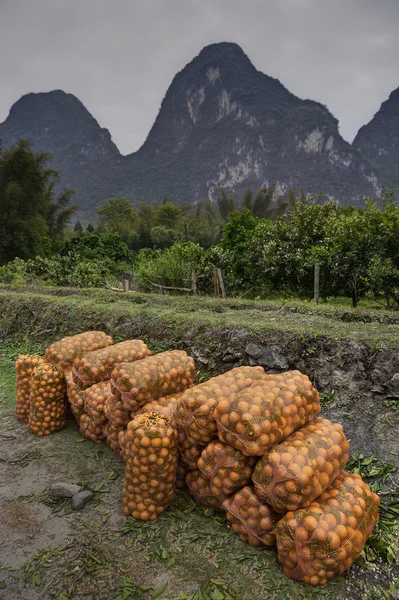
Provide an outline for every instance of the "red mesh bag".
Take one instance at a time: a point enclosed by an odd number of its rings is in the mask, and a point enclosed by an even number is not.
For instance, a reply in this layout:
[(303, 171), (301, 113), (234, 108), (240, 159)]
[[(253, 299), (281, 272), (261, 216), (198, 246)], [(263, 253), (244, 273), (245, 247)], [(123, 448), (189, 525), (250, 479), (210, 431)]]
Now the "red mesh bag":
[(245, 486), (232, 496), (223, 501), (223, 507), (234, 532), (238, 534), (240, 538), (243, 542), (255, 547), (273, 546), (276, 542), (275, 528), (280, 517), (266, 504), (261, 502), (251, 486)]
[(103, 429), (103, 425), (96, 424), (90, 415), (83, 413), (81, 416), (79, 423), (79, 428), (81, 433), (83, 437), (94, 442), (98, 444), (104, 441), (105, 437)]
[(257, 464), (252, 477), (254, 483), (257, 496), (272, 506), (277, 512), (282, 513), (307, 507), (316, 498), (333, 482), (345, 466), (349, 457), (349, 444), (341, 425), (333, 423), (319, 416), (291, 435), (261, 458)]
[(116, 389), (115, 395), (121, 398), (126, 410), (134, 411), (151, 401), (171, 394), (175, 394), (183, 391), (192, 385), (195, 375), (194, 360), (183, 351), (171, 351), (158, 354), (135, 363), (123, 363), (117, 366), (112, 374), (112, 390)]
[(139, 414), (128, 424), (126, 450), (126, 468), (123, 492), (124, 506), (124, 512), (136, 519), (146, 521), (154, 520), (167, 508), (174, 498), (177, 463), (177, 431), (170, 419), (156, 411), (152, 411), (147, 413)]
[(182, 463), (180, 459), (178, 459), (177, 466), (176, 476), (176, 480), (175, 485), (176, 489), (183, 489), (187, 486), (186, 485), (185, 479), (188, 472), (188, 470), (186, 466)]
[(16, 417), (19, 421), (27, 423), (29, 421), (30, 401), (31, 377), (34, 369), (41, 360), (40, 356), (34, 354), (32, 355), (20, 355), (16, 362)]
[(79, 384), (82, 388), (86, 388), (96, 383), (103, 381), (110, 380), (112, 372), (118, 364), (124, 363), (128, 363), (142, 359), (151, 355), (151, 353), (146, 344), (140, 340), (129, 340), (96, 351), (87, 353), (83, 356), (75, 359), (73, 366), (73, 375), (75, 382)]
[(298, 371), (290, 371), (279, 375), (269, 375), (261, 382), (239, 393), (226, 398), (219, 402), (215, 410), (215, 417), (218, 427), (218, 436), (220, 440), (239, 449), (246, 455), (261, 456), (276, 444), (280, 442), (293, 432), (303, 426), (320, 411), (320, 402), (319, 395), (307, 377)]
[(90, 415), (96, 425), (102, 426), (106, 423), (107, 419), (104, 412), (105, 404), (107, 399), (110, 394), (110, 386), (109, 381), (105, 381), (93, 385), (85, 390), (83, 394), (85, 408), (85, 412)]
[(256, 462), (256, 457), (245, 456), (242, 452), (231, 446), (218, 441), (212, 441), (204, 448), (198, 461), (198, 467), (205, 478), (209, 480), (210, 490), (215, 496), (230, 495), (250, 482), (254, 466)]
[(194, 444), (207, 445), (217, 434), (217, 427), (214, 416), (214, 412), (218, 402), (226, 401), (231, 395), (238, 392), (267, 377), (262, 367), (252, 367), (244, 366), (235, 368), (228, 372), (210, 379), (185, 392), (179, 401), (176, 413), (176, 421), (180, 430), (184, 431), (189, 442)]
[(107, 335), (103, 332), (99, 331), (89, 331), (77, 335), (66, 337), (51, 345), (45, 352), (45, 360), (50, 363), (57, 366), (64, 371), (72, 368), (75, 359), (88, 353), (113, 344), (113, 338)]
[(78, 423), (84, 411), (84, 403), (83, 390), (73, 381), (72, 372), (68, 370), (65, 374), (67, 393), (67, 397), (73, 414)]
[(283, 567), (284, 573), (289, 577), (313, 585), (323, 585), (335, 576), (343, 574), (360, 555), (368, 538), (378, 520), (378, 508), (380, 499), (358, 475), (342, 472), (334, 482), (308, 507), (295, 512), (289, 511), (278, 524), (276, 530), (278, 550), (278, 558)]
[(179, 441), (178, 446), (179, 456), (183, 464), (187, 466), (189, 470), (196, 470), (198, 467), (198, 461), (204, 448), (203, 445), (196, 444), (192, 444), (187, 440), (186, 435), (183, 430), (179, 430), (178, 439)]
[(222, 503), (228, 497), (222, 494), (218, 495), (213, 494), (210, 488), (210, 481), (204, 477), (201, 471), (198, 469), (194, 471), (189, 471), (186, 477), (186, 483), (193, 498), (198, 505), (212, 507), (218, 510), (223, 510)]
[(65, 418), (65, 410), (66, 388), (65, 378), (62, 371), (56, 367), (46, 362), (41, 361), (34, 368), (31, 378), (30, 407), (28, 426), (33, 433), (38, 436), (46, 436), (59, 430), (64, 426)]

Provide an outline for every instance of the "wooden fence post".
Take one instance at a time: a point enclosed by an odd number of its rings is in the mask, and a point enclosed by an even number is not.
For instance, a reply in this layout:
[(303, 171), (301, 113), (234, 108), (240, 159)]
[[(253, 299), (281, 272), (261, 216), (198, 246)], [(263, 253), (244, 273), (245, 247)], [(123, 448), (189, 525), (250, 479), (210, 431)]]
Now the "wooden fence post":
[(314, 274), (314, 302), (317, 303), (319, 302), (319, 293), (320, 273), (320, 265), (319, 263), (315, 263)]
[(124, 283), (123, 286), (124, 292), (129, 292), (129, 279), (124, 279)]
[(219, 285), (219, 280), (217, 270), (215, 267), (214, 271), (214, 275), (213, 279), (214, 283), (214, 295), (215, 297), (219, 297), (220, 296)]
[(224, 283), (221, 270), (222, 269), (218, 268), (217, 271), (220, 288), (222, 296), (222, 298), (226, 298)]
[(192, 291), (193, 295), (196, 295), (197, 291), (197, 282), (196, 275), (195, 271), (192, 271)]

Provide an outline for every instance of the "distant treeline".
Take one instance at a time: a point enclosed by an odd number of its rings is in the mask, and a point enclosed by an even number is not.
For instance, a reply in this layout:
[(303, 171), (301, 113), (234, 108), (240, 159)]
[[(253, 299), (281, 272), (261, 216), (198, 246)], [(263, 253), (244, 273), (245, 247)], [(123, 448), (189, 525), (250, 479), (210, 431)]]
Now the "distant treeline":
[(98, 222), (84, 228), (78, 221), (72, 229), (69, 225), (75, 209), (68, 204), (73, 193), (70, 189), (57, 196), (53, 191), (59, 175), (48, 167), (49, 155), (33, 153), (28, 142), (22, 141), (13, 148), (0, 154), (0, 201), (3, 211), (0, 235), (0, 281), (13, 284), (36, 283), (85, 287), (110, 285), (123, 278), (135, 279), (142, 291), (154, 291), (154, 284), (185, 288), (195, 270), (198, 293), (211, 293), (214, 268), (221, 267), (228, 294), (262, 297), (277, 293), (305, 298), (312, 297), (314, 264), (321, 264), (320, 294), (323, 299), (333, 296), (350, 296), (355, 307), (362, 295), (370, 294), (388, 306), (399, 306), (399, 208), (395, 205), (393, 192), (387, 190), (385, 197), (376, 202), (365, 198), (364, 208), (344, 207), (333, 201), (324, 202), (321, 195), (315, 199), (289, 189), (284, 198), (277, 197), (274, 185), (255, 192), (249, 189), (241, 200), (221, 189), (215, 203), (205, 200), (195, 205), (177, 205), (166, 198), (156, 207), (143, 202), (136, 211), (124, 197), (110, 198), (98, 211)]

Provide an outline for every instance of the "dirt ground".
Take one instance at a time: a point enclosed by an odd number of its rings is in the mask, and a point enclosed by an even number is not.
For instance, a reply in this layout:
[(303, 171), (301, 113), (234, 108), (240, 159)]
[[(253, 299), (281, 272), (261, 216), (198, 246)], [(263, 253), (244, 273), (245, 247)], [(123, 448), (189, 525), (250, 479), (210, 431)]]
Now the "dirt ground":
[[(340, 598), (369, 599), (382, 588), (386, 591), (396, 578), (393, 570), (384, 564), (368, 564), (366, 569), (355, 566), (346, 577), (338, 578), (323, 588), (317, 589), (287, 580), (277, 562), (275, 550), (257, 551), (246, 546), (228, 529), (225, 519), (196, 507), (185, 492), (180, 492), (172, 508), (155, 523), (143, 524), (124, 518), (121, 499), (124, 462), (106, 446), (83, 441), (73, 420), (69, 420), (65, 429), (47, 438), (34, 438), (24, 425), (16, 421), (12, 411), (3, 409), (1, 418), (0, 449), (1, 492), (0, 497), (1, 533), (0, 556), (0, 598), (11, 600), (59, 599), (126, 600), (159, 598), (178, 599), (275, 599)], [(59, 506), (47, 506), (45, 491), (49, 485), (59, 481), (81, 484), (94, 491), (93, 500), (80, 511), (71, 512)]]

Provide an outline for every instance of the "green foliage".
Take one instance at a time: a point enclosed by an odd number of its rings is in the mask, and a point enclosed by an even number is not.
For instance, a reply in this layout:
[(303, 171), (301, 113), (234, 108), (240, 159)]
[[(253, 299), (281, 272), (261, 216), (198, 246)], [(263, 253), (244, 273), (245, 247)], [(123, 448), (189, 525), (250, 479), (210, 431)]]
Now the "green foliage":
[(28, 259), (37, 255), (45, 256), (58, 247), (70, 218), (76, 207), (68, 206), (72, 191), (67, 189), (57, 197), (54, 192), (54, 188), (59, 179), (58, 173), (47, 166), (51, 156), (46, 153), (34, 153), (28, 140), (20, 140), (15, 146), (4, 152), (0, 152), (0, 201), (2, 208), (2, 218), (0, 224), (0, 264), (4, 264), (15, 258)]
[(138, 216), (130, 204), (125, 198), (119, 196), (110, 199), (97, 211), (100, 218), (97, 229), (99, 233), (106, 234), (117, 233), (123, 242), (130, 246), (138, 240)]

